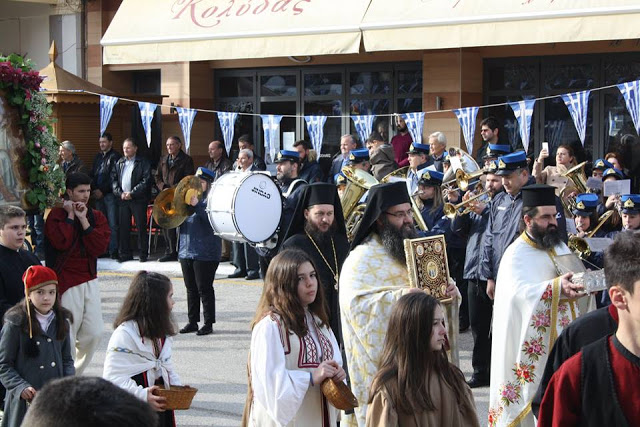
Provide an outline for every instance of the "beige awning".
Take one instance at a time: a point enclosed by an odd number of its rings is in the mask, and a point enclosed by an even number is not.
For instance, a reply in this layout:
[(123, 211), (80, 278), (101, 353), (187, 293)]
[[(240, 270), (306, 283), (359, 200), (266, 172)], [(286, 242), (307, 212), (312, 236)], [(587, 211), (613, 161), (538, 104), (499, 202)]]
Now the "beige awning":
[(149, 63), (251, 58), (358, 53), (361, 37), (359, 25), (369, 4), (369, 0), (205, 0), (124, 0), (101, 41), (104, 48), (103, 63), (110, 64)]
[(640, 38), (640, 5), (637, 0), (564, 0), (555, 2), (538, 0), (496, 0), (492, 1), (464, 0), (394, 0), (391, 7), (389, 0), (372, 0), (361, 25), (365, 51), (412, 50), (566, 42), (629, 39)]

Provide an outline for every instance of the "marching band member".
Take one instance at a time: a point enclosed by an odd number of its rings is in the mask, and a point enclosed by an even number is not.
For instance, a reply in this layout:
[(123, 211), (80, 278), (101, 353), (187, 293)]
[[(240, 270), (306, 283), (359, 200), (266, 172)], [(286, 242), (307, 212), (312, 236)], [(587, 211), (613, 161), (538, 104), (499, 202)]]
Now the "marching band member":
[(418, 187), (418, 182), (424, 169), (432, 164), (429, 155), (430, 146), (426, 144), (422, 144), (414, 142), (411, 145), (408, 152), (409, 165), (406, 182), (408, 193), (411, 195), (415, 194)]
[(596, 178), (603, 179), (603, 172), (607, 169), (613, 169), (613, 165), (611, 163), (604, 159), (600, 158), (593, 162), (592, 171), (592, 177)]
[[(473, 375), (468, 383), (471, 388), (489, 386), (489, 379), (491, 355), (491, 346), (490, 331), (493, 308), (493, 302), (486, 293), (487, 282), (480, 272), (480, 248), (484, 245), (483, 236), (487, 226), (490, 211), (489, 204), (479, 201), (472, 204), (472, 211), (467, 215), (457, 215), (451, 223), (452, 230), (468, 238), (466, 248), (463, 278), (467, 281), (468, 291), (469, 319), (474, 341), (472, 356)], [(489, 195), (492, 200), (502, 190), (502, 179), (495, 173), (497, 166), (497, 161), (493, 160), (484, 170), (485, 176), (485, 189), (489, 191)], [(464, 195), (463, 201), (474, 194), (471, 190)], [(451, 204), (458, 201), (450, 200)]]

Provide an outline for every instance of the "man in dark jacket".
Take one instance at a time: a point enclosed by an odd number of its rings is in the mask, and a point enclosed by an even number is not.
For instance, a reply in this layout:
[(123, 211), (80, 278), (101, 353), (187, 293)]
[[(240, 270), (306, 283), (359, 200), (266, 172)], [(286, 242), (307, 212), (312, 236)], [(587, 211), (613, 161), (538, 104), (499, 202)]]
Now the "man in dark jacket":
[(118, 201), (119, 221), (119, 262), (129, 261), (133, 259), (130, 244), (131, 217), (133, 216), (138, 230), (138, 243), (140, 250), (140, 262), (146, 262), (148, 255), (147, 228), (147, 218), (146, 213), (151, 194), (152, 179), (150, 162), (146, 159), (136, 155), (138, 147), (133, 138), (127, 138), (123, 144), (123, 157), (119, 159), (112, 171), (113, 194)]
[[(176, 186), (184, 176), (194, 175), (195, 171), (193, 159), (181, 149), (182, 144), (180, 138), (176, 136), (171, 136), (166, 140), (167, 155), (162, 157), (159, 161), (155, 178), (156, 185), (159, 191)], [(165, 255), (158, 260), (159, 262), (173, 261), (177, 261), (177, 237), (175, 229), (163, 229), (163, 234), (166, 246)]]
[(319, 164), (316, 160), (311, 161), (309, 158), (309, 152), (312, 147), (310, 143), (304, 140), (299, 140), (294, 143), (294, 147), (298, 153), (300, 158), (300, 166), (299, 177), (309, 183), (319, 182), (322, 181), (323, 174)]
[(111, 230), (111, 236), (108, 249), (109, 253), (113, 259), (117, 259), (118, 255), (117, 251), (118, 247), (118, 222), (117, 203), (112, 188), (111, 171), (118, 159), (123, 156), (112, 148), (113, 143), (111, 134), (105, 132), (99, 139), (100, 152), (94, 158), (92, 171), (91, 196), (95, 201), (95, 207), (106, 216)]
[(218, 140), (214, 140), (209, 144), (208, 149), (209, 159), (204, 167), (206, 168), (214, 173), (214, 181), (224, 174), (232, 169), (232, 163), (228, 157), (223, 143)]
[[(463, 277), (468, 283), (469, 318), (474, 342), (472, 357), (473, 374), (468, 383), (471, 388), (489, 386), (489, 378), (491, 351), (490, 329), (492, 316), (493, 304), (486, 292), (487, 282), (480, 272), (480, 256), (482, 252), (478, 249), (483, 247), (483, 237), (488, 221), (490, 209), (490, 203), (477, 202), (473, 204), (472, 211), (467, 215), (457, 215), (451, 224), (452, 231), (468, 237)], [(485, 168), (485, 190), (490, 191), (489, 195), (492, 199), (502, 191), (502, 182), (500, 177), (494, 173), (498, 163), (493, 161), (492, 168)], [(463, 199), (464, 201), (473, 195), (470, 191)], [(450, 200), (451, 203), (458, 203), (457, 200)]]

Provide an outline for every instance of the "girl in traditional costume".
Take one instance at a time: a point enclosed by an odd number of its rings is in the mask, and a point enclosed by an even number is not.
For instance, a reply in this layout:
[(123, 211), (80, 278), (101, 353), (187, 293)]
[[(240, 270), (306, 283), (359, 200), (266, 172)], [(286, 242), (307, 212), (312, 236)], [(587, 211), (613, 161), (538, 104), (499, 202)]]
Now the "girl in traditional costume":
[(329, 326), (322, 286), (319, 284), (314, 264), (307, 254), (298, 250), (284, 250), (272, 260), (266, 275), (264, 288), (252, 326), (252, 336), (250, 353), (249, 392), (242, 425), (257, 426), (336, 426), (339, 412), (329, 403), (320, 390), (321, 383), (328, 377), (340, 382), (346, 378), (337, 341)]
[(0, 380), (6, 389), (6, 393), (2, 426), (20, 426), (27, 410), (27, 404), (31, 402), (39, 390), (50, 380), (75, 374), (74, 363), (70, 351), (69, 324), (72, 320), (72, 313), (61, 306), (57, 291), (58, 282), (56, 274), (52, 269), (39, 265), (28, 267), (23, 276), (25, 298), (6, 312), (0, 340)]
[(479, 426), (473, 397), (461, 371), (448, 361), (444, 345), (446, 337), (445, 314), (443, 309), (436, 299), (424, 293), (418, 292), (403, 295), (394, 306), (392, 311), (380, 361), (380, 367), (372, 383), (366, 421), (367, 426), (382, 426), (386, 427), (401, 426)]
[(153, 393), (161, 387), (167, 388), (171, 385), (182, 385), (174, 369), (171, 355), (172, 337), (177, 332), (170, 313), (174, 305), (172, 284), (167, 276), (157, 273), (140, 271), (133, 279), (120, 311), (114, 323), (114, 331), (109, 341), (104, 366), (103, 377), (149, 404), (154, 410), (159, 412), (159, 427), (175, 426), (175, 419), (173, 411), (165, 411), (166, 399)]

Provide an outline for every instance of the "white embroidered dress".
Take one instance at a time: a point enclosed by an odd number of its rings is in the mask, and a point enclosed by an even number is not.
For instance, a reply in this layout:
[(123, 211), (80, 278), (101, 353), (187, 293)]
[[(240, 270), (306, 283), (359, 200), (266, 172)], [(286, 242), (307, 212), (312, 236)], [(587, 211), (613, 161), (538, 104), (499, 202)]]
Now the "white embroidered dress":
[[(338, 410), (328, 403), (324, 397), (318, 384), (310, 385), (310, 373), (324, 360), (334, 360), (342, 367), (340, 350), (334, 334), (327, 325), (320, 326), (320, 319), (306, 311), (306, 320), (309, 332), (306, 336), (301, 338), (292, 333), (288, 333), (279, 316), (275, 314), (268, 315), (255, 325), (252, 333), (251, 348), (251, 384), (253, 391), (253, 399), (249, 422), (249, 426), (297, 426), (303, 427), (323, 426), (336, 426), (339, 414)], [(326, 413), (328, 419), (323, 418)]]

